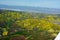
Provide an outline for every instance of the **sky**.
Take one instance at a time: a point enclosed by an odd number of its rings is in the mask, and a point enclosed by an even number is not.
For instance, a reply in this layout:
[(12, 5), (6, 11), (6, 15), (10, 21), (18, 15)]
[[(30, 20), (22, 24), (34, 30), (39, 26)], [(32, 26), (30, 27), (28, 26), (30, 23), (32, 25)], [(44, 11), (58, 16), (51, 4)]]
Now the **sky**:
[(39, 7), (43, 7), (52, 8), (56, 8), (60, 9), (60, 0), (0, 0), (0, 6), (2, 4), (7, 5), (20, 6), (28, 6)]

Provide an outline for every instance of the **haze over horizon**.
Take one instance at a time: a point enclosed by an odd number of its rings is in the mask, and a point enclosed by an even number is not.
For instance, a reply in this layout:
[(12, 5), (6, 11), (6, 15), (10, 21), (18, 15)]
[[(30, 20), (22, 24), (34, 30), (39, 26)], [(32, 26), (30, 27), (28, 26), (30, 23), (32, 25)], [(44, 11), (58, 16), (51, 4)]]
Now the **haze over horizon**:
[(0, 6), (2, 4), (6, 5), (10, 5), (13, 6), (11, 5), (16, 6), (27, 6), (40, 7), (44, 7), (51, 8), (55, 8), (60, 9), (60, 0), (0, 0)]

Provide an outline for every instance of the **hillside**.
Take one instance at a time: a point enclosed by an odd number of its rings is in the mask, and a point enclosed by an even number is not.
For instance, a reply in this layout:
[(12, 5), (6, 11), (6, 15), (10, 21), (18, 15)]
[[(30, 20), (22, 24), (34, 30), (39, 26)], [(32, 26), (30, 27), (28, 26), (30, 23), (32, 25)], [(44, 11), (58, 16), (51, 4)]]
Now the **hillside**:
[(12, 40), (15, 39), (13, 40), (17, 39), (28, 40), (54, 40), (54, 39), (57, 35), (60, 30), (60, 14), (51, 14), (47, 13), (49, 14), (41, 13), (27, 12), (23, 11), (19, 11), (5, 10), (0, 10), (0, 33), (1, 31), (0, 36), (1, 34), (0, 39), (4, 38), (2, 39), (5, 40)]

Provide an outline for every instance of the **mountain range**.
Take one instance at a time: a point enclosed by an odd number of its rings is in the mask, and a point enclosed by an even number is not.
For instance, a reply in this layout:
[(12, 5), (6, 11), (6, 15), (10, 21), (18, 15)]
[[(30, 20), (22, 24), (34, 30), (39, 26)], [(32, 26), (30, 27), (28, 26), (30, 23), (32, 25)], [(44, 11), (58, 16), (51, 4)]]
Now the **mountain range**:
[(47, 13), (60, 14), (60, 9), (52, 8), (39, 7), (35, 7), (27, 6), (16, 6), (4, 5), (0, 4), (0, 9), (4, 10), (2, 9), (10, 10), (19, 11), (23, 11), (34, 12)]

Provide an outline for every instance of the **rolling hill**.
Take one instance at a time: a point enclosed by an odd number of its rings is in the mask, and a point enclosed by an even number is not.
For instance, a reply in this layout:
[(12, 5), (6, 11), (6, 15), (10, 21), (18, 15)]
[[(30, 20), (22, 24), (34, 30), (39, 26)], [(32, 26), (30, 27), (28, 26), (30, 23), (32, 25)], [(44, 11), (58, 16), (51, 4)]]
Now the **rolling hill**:
[(38, 7), (25, 6), (14, 6), (4, 5), (0, 4), (0, 9), (12, 10), (19, 11), (23, 11), (34, 12), (47, 13), (60, 14), (60, 9), (50, 8)]

